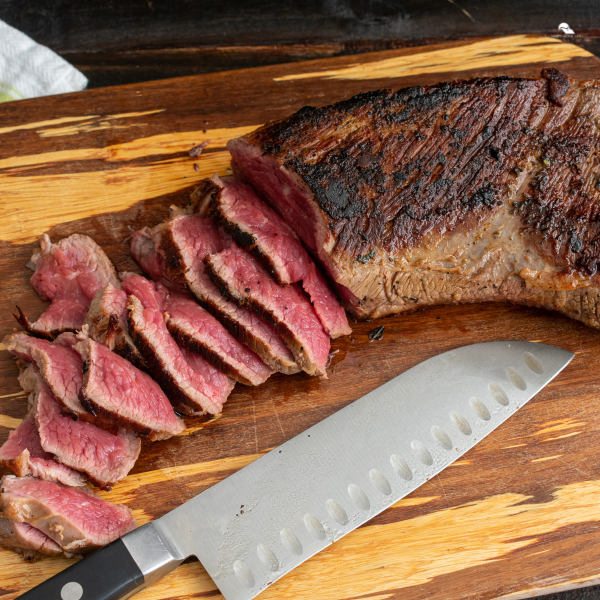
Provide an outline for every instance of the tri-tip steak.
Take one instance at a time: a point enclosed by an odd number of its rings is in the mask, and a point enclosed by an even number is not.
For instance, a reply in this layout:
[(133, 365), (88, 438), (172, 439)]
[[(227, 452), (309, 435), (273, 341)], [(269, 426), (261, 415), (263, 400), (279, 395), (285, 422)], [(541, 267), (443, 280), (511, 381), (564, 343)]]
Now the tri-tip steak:
[(365, 93), (323, 108), (306, 107), (283, 121), (270, 123), (243, 137), (228, 142), (235, 174), (252, 185), (267, 202), (284, 217), (337, 284), (343, 303), (358, 318), (373, 318), (430, 305), (465, 302), (505, 300), (557, 310), (594, 327), (599, 327), (600, 193), (599, 133), (600, 89), (597, 81), (573, 81), (551, 68), (539, 78), (487, 78)]

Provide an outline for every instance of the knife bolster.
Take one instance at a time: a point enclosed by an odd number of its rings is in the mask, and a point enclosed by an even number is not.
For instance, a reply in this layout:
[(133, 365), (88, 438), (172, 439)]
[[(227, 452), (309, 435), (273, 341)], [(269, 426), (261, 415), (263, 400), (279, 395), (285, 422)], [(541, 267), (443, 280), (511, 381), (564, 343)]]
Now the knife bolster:
[(144, 576), (144, 587), (148, 587), (166, 575), (182, 563), (188, 557), (179, 555), (161, 536), (155, 526), (155, 522), (151, 522), (134, 530), (121, 539)]

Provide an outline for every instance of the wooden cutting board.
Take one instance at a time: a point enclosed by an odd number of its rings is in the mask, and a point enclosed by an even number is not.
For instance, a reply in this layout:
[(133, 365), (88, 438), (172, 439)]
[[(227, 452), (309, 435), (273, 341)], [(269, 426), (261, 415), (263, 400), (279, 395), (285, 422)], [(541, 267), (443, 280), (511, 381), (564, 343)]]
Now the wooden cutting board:
[[(600, 582), (600, 333), (554, 313), (503, 304), (443, 307), (354, 326), (352, 337), (333, 341), (334, 356), (327, 381), (301, 376), (274, 376), (261, 388), (236, 387), (220, 416), (207, 421), (189, 419), (187, 432), (168, 441), (144, 444), (141, 456), (131, 475), (103, 497), (130, 505), (140, 525), (160, 516), (350, 402), (425, 359), (458, 346), (487, 340), (514, 339), (547, 342), (576, 352), (574, 361), (558, 378), (508, 422), (444, 472), (265, 591), (262, 599), (312, 598), (337, 600), (353, 598), (453, 600), (527, 596)], [(543, 66), (554, 66), (577, 78), (600, 76), (600, 61), (578, 47), (549, 38), (516, 36), (346, 57), (88, 91), (70, 95), (8, 103), (0, 106), (0, 334), (9, 333), (15, 325), (10, 315), (17, 303), (33, 318), (46, 306), (31, 288), (26, 264), (41, 233), (48, 231), (53, 241), (77, 231), (94, 236), (121, 270), (136, 268), (128, 252), (127, 237), (138, 227), (159, 223), (171, 204), (185, 203), (193, 186), (216, 171), (225, 174), (229, 160), (224, 143), (271, 119), (282, 118), (305, 105), (324, 105), (366, 90), (400, 87), (482, 75), (538, 75)], [(46, 559), (31, 566), (11, 551), (0, 550), (0, 595), (9, 600), (69, 565), (68, 559)], [(145, 600), (221, 597), (199, 562), (190, 561), (138, 597)], [(26, 413), (26, 398), (17, 384), (17, 369), (4, 347), (0, 346), (0, 443)], [(367, 333), (376, 325), (386, 325), (383, 340), (370, 342)], [(199, 158), (189, 157), (188, 150), (207, 139), (211, 143)]]

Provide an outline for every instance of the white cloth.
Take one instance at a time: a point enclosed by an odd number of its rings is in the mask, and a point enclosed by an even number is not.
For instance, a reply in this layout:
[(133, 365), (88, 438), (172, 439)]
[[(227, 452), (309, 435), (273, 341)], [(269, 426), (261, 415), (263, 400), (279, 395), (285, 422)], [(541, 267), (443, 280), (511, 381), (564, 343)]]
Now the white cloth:
[(87, 84), (87, 79), (83, 74), (54, 52), (48, 48), (40, 45), (21, 32), (0, 20), (0, 102), (28, 98), (79, 91), (85, 88)]

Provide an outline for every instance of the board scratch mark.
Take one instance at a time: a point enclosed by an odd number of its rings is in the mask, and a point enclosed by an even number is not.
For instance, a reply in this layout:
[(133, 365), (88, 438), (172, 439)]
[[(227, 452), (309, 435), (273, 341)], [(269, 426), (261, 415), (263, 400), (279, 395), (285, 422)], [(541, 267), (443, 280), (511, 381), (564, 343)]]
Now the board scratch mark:
[(257, 427), (256, 412), (255, 405), (255, 401), (253, 396), (252, 399), (252, 406), (253, 416), (254, 430), (255, 452), (257, 455), (259, 452), (258, 436)]
[(578, 467), (572, 464), (567, 462), (564, 458), (559, 458), (557, 459), (561, 462), (566, 466), (580, 473), (591, 480), (598, 481), (596, 477), (595, 477), (590, 473), (588, 473), (584, 471)]
[(270, 401), (274, 411), (277, 422), (282, 433), (285, 438), (286, 435), (281, 423), (278, 412), (273, 399), (271, 397)]
[(451, 505), (443, 484), (443, 483), (439, 473), (436, 477), (442, 490), (442, 491), (447, 507), (450, 507)]

